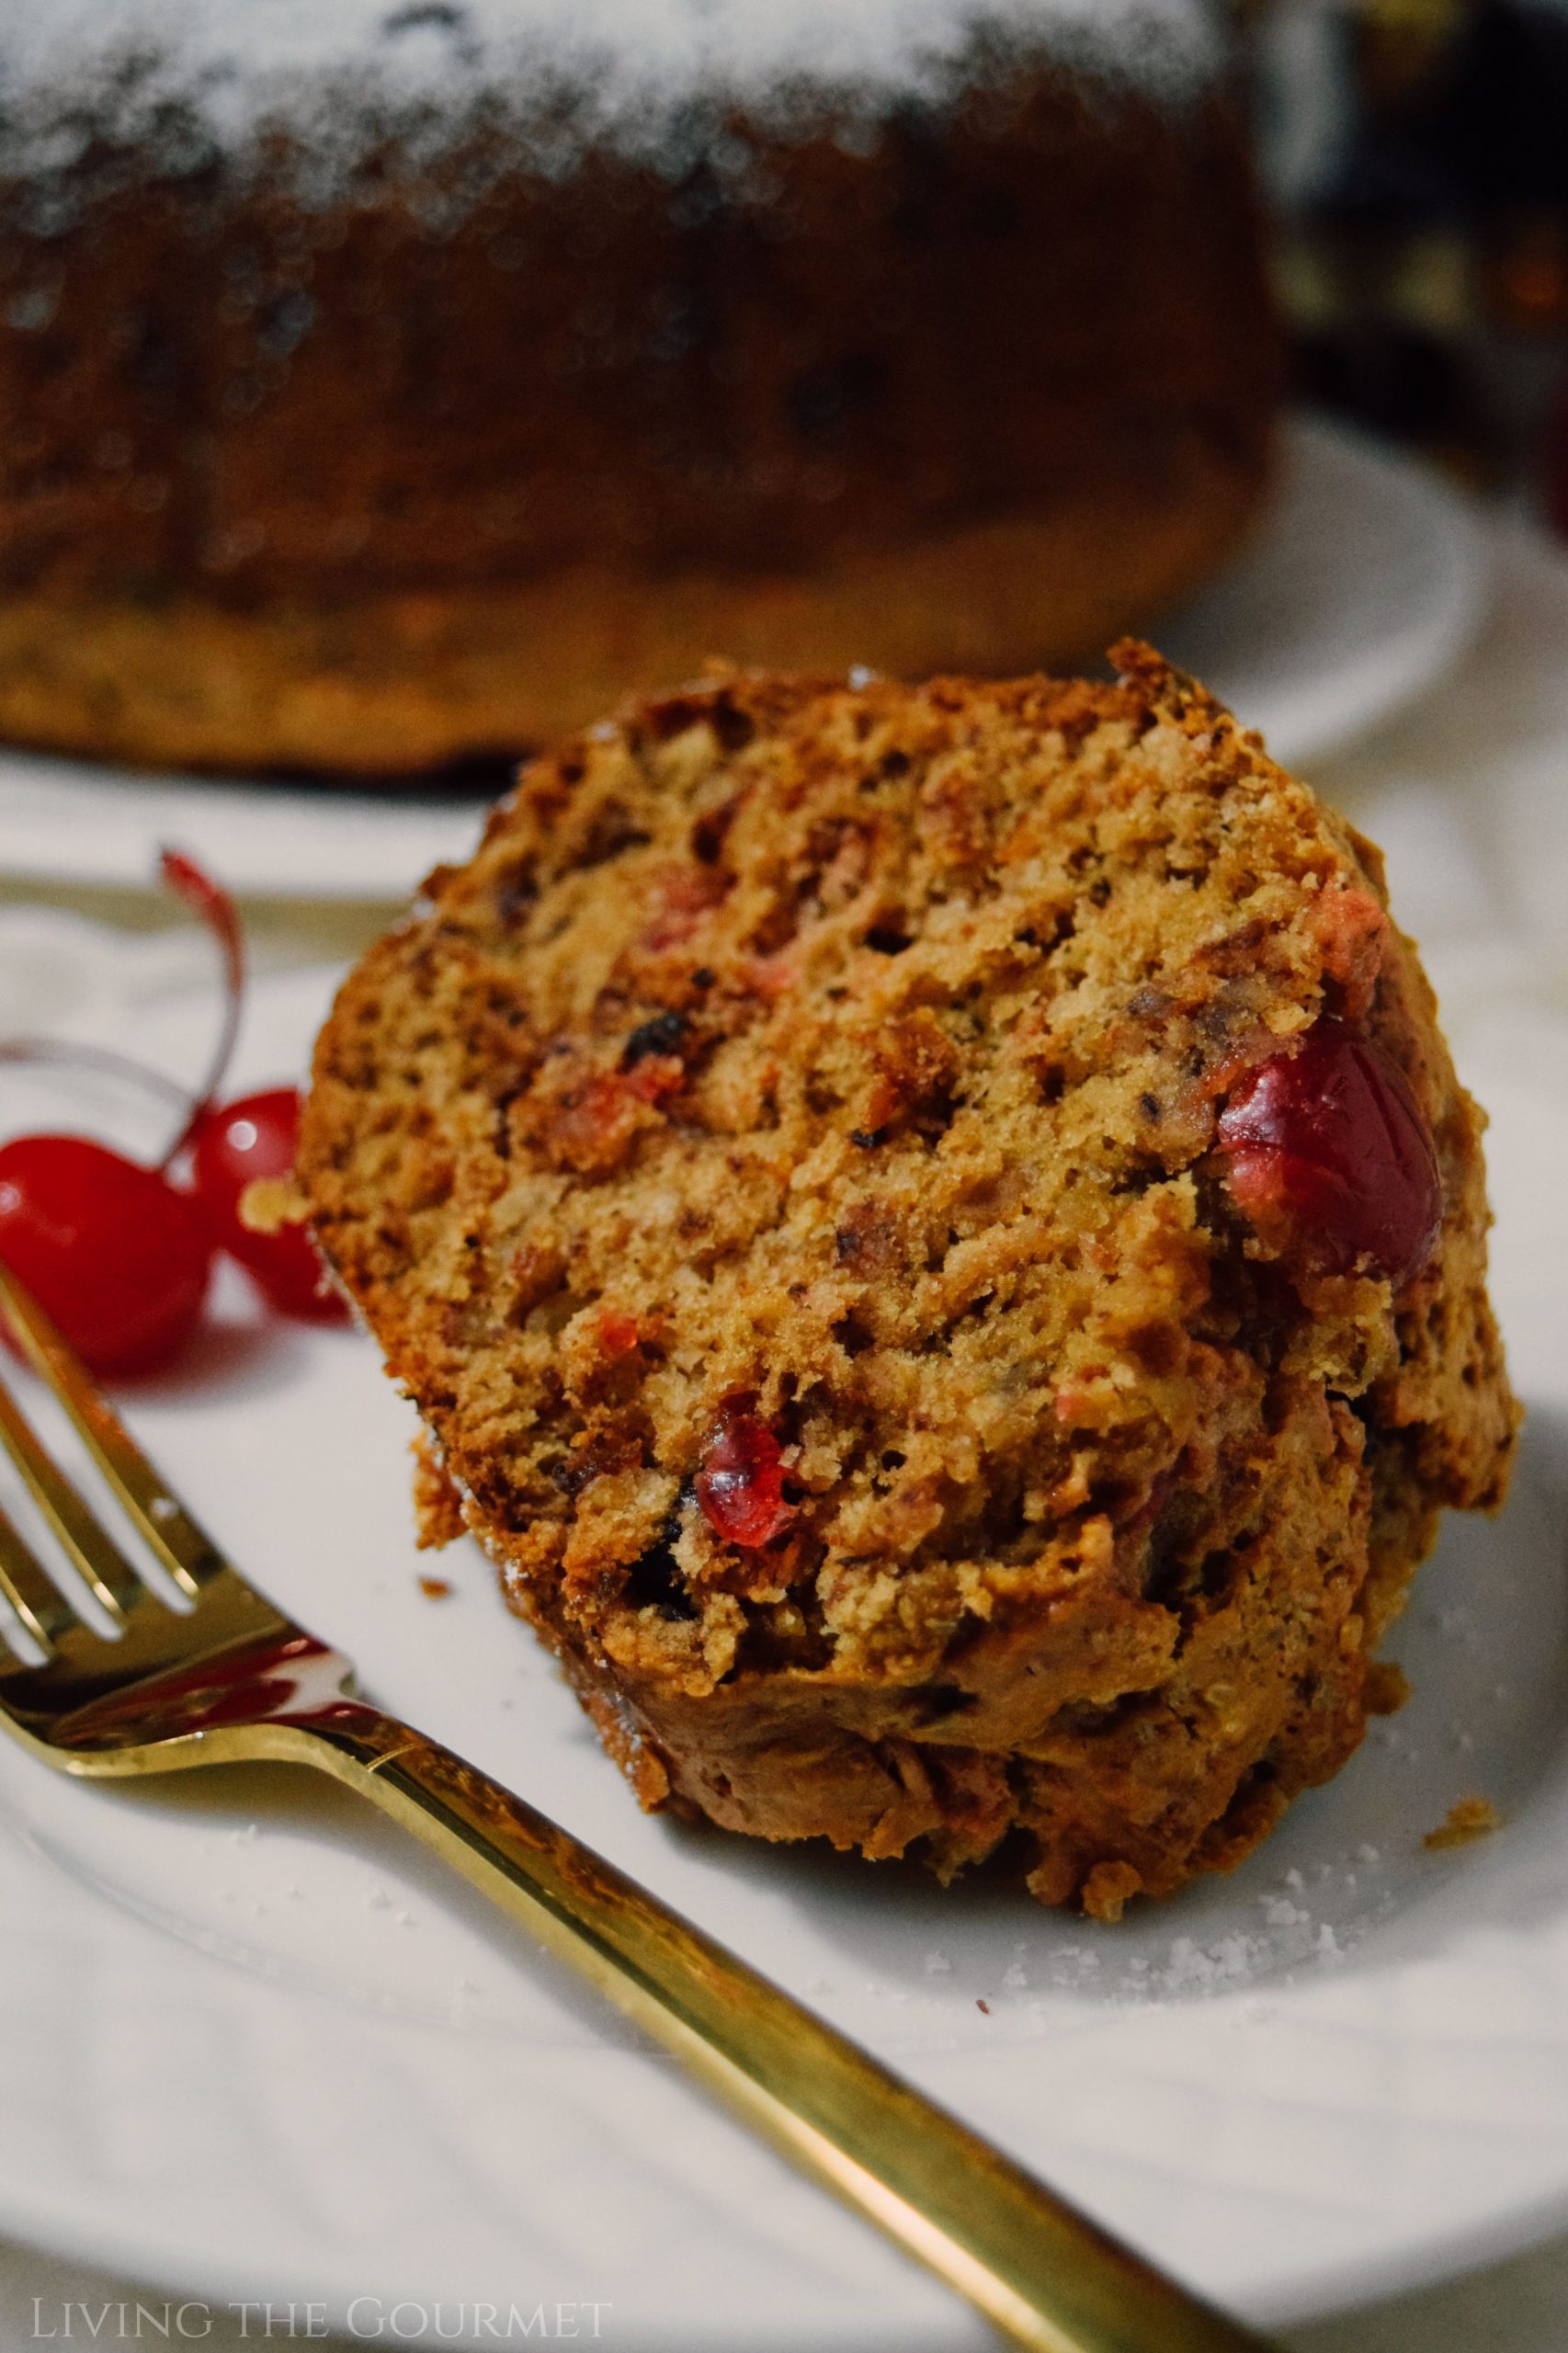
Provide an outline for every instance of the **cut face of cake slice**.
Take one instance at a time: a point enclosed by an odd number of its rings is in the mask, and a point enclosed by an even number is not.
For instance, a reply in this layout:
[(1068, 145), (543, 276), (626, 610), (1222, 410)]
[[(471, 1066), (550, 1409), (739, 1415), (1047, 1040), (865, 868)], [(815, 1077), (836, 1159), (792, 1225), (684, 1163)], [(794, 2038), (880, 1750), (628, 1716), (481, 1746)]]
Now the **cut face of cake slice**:
[(917, 1849), (945, 1876), (1015, 1833), (1035, 1893), (1104, 1915), (1244, 1853), (1297, 1791), (1331, 1775), (1355, 1748), (1380, 1686), (1372, 1657), (1445, 1506), (1492, 1507), (1502, 1496), (1516, 1417), (1486, 1299), (1480, 1117), (1456, 1080), (1414, 951), (1387, 917), (1380, 858), (1199, 689), (1139, 645), (1120, 647), (1121, 682), (828, 682), (729, 676), (596, 727), (528, 767), (468, 867), (446, 873), (348, 980), (319, 1043), (299, 1171), (318, 1240), (419, 1407), (445, 1474), (515, 1606), (552, 1645), (638, 1795), (774, 1839), (822, 1836), (876, 1858)]

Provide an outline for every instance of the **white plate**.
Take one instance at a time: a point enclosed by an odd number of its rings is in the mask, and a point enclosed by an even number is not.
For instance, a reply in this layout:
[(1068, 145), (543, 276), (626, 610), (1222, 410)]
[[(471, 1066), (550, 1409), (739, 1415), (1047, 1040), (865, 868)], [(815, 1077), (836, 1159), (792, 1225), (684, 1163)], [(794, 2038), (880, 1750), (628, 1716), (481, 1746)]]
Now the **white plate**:
[[(1430, 472), (1328, 425), (1298, 419), (1289, 426), (1282, 475), (1255, 543), (1230, 572), (1157, 633), (1174, 658), (1204, 678), (1288, 765), (1319, 757), (1390, 714), (1442, 672), (1474, 629), (1484, 597), (1484, 538), (1471, 510)], [(0, 873), (103, 885), (144, 885), (165, 840), (193, 850), (241, 892), (346, 900), (403, 899), (434, 863), (467, 855), (483, 811), (477, 801), (142, 775), (0, 748)]]
[[(1568, 1774), (1559, 1494), (1568, 1481), (1568, 1385), (1557, 1349), (1568, 1311), (1553, 1171), (1568, 1165), (1568, 1093), (1543, 1091), (1540, 1072), (1568, 1062), (1562, 1022), (1478, 1016), (1472, 1051), (1490, 1076), (1499, 1299), (1538, 1406), (1516, 1499), (1502, 1523), (1451, 1522), (1396, 1646), (1416, 1695), (1331, 1788), (1305, 1799), (1249, 1863), (1111, 1931), (1043, 1910), (984, 1875), (945, 1893), (915, 1870), (763, 1847), (641, 1816), (545, 1657), (501, 1608), (485, 1565), (467, 1546), (434, 1563), (410, 1544), (406, 1414), (358, 1336), (258, 1324), (236, 1278), (216, 1330), (182, 1375), (131, 1397), (132, 1423), (222, 1541), (279, 1601), (359, 1660), (369, 1690), (527, 1793), (1181, 2274), (1263, 2323), (1301, 2317), (1507, 2249), (1568, 2215)], [(116, 1791), (69, 1784), (0, 1744), (1, 2232), (206, 2297), (318, 2303), (343, 2327), (484, 2340), (480, 2305), (570, 2307), (620, 2353), (978, 2353), (992, 2341), (977, 2322), (718, 2115), (499, 1920), (351, 1798), (291, 1775), (235, 1770)], [(0, 928), (0, 1027), (44, 986), (76, 1026), (135, 1039), (172, 1068), (199, 1061), (211, 1006), (175, 949), (21, 910)], [(305, 972), (264, 983), (252, 1001), (241, 1077), (258, 1082), (299, 1068), (329, 976)], [(1485, 1844), (1438, 1855), (1420, 1843), (1455, 1798), (1482, 1790), (1507, 1824)], [(454, 1582), (444, 1600), (416, 1584), (436, 1564)], [(8, 1121), (38, 1115), (8, 1093)]]
[(1275, 756), (1290, 767), (1323, 760), (1392, 715), (1442, 675), (1475, 633), (1488, 585), (1485, 537), (1477, 512), (1427, 468), (1326, 421), (1301, 418), (1290, 426), (1280, 478), (1264, 528), (1238, 562), (1154, 635), (1172, 659), (1201, 679), (1247, 724), (1261, 731)]

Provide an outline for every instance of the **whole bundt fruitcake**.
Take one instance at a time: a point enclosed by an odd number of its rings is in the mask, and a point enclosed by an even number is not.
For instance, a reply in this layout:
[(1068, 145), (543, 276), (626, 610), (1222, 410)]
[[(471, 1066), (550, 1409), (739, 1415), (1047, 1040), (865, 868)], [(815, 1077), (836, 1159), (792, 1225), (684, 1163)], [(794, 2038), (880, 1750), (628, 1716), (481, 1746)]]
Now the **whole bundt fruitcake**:
[(878, 1858), (917, 1845), (944, 1874), (1023, 1831), (1035, 1893), (1104, 1915), (1244, 1853), (1295, 1792), (1333, 1774), (1358, 1743), (1378, 1681), (1369, 1662), (1446, 1506), (1492, 1507), (1502, 1496), (1516, 1416), (1485, 1294), (1480, 1117), (1455, 1078), (1415, 953), (1386, 915), (1380, 858), (1194, 684), (1125, 644), (1119, 683), (832, 682), (726, 676), (593, 728), (528, 767), (468, 867), (432, 877), (426, 899), (347, 980), (319, 1043), (298, 1172), (318, 1240), (423, 1414), (438, 1461), (515, 1605), (553, 1645), (636, 1792), (775, 1839), (822, 1836)]
[(1225, 560), (1265, 490), (1281, 373), (1255, 190), (1204, 0), (32, 0), (0, 13), (0, 735), (81, 754), (178, 765), (408, 773), (525, 748), (718, 654), (771, 665), (1011, 671), (1098, 652), (1110, 634), (1151, 622)]

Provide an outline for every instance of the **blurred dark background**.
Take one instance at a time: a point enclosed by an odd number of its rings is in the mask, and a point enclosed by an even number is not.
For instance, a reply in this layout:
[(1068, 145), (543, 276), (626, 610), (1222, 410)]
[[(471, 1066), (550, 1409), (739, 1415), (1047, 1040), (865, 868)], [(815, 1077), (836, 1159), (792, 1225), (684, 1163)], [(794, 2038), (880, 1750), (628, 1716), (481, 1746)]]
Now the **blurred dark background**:
[(1279, 289), (1291, 324), (1297, 394), (1422, 451), (1472, 486), (1496, 494), (1568, 539), (1568, 0), (1233, 0), (1264, 169), (1282, 221)]

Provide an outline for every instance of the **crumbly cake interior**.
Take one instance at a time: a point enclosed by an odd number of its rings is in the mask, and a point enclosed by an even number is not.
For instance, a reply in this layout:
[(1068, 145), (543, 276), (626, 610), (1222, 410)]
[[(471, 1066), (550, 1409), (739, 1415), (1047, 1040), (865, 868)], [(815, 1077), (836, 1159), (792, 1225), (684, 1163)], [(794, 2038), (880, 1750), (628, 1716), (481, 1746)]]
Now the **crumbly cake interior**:
[[(470, 866), (431, 877), (426, 899), (348, 980), (319, 1045), (299, 1170), (318, 1238), (410, 1392), (511, 1601), (555, 1647), (639, 1795), (775, 1838), (822, 1835), (876, 1858), (917, 1846), (945, 1875), (1020, 1831), (1033, 1890), (1105, 1915), (1245, 1852), (1295, 1791), (1333, 1773), (1359, 1740), (1379, 1680), (1369, 1664), (1443, 1506), (1497, 1503), (1516, 1419), (1486, 1297), (1479, 1115), (1456, 1081), (1414, 952), (1386, 917), (1380, 860), (1202, 692), (1140, 646), (1121, 647), (1122, 682), (818, 682), (728, 676), (596, 727), (526, 769)], [(1254, 1229), (1226, 1184), (1215, 1119), (1229, 1089), (1327, 1016), (1366, 1036), (1402, 1074), (1435, 1142), (1445, 1202), (1436, 1249), (1400, 1290), (1369, 1267), (1335, 1272)], [(716, 1428), (767, 1432), (786, 1482), (767, 1540), (728, 1543), (698, 1498)]]

